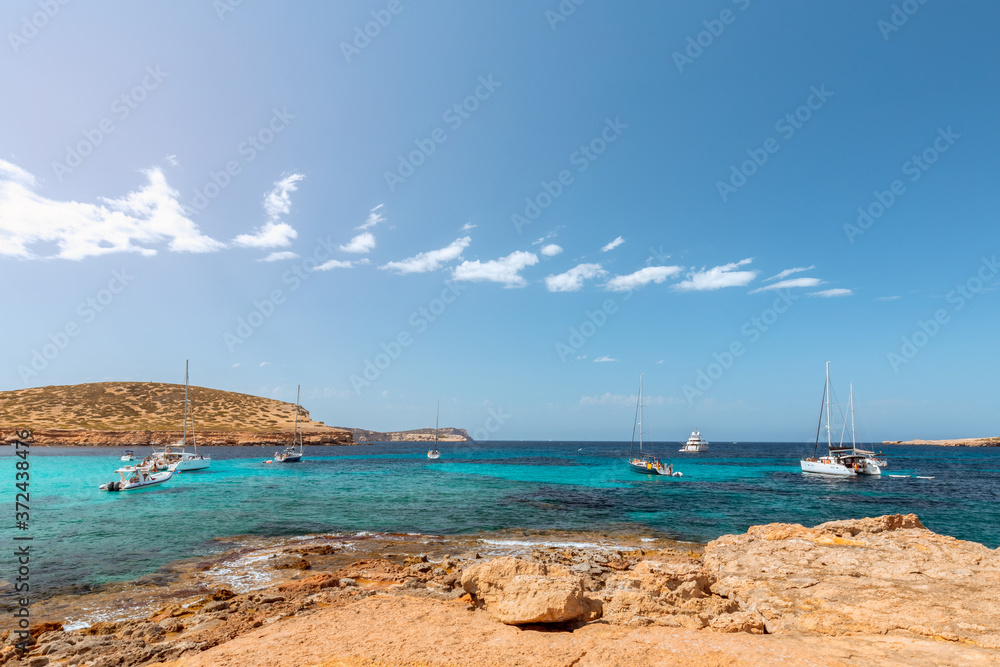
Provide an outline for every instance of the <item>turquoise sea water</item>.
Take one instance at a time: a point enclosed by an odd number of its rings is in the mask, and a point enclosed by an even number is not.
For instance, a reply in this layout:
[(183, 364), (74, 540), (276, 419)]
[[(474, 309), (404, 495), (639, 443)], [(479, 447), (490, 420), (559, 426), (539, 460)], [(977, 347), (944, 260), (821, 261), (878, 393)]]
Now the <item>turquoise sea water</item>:
[[(173, 560), (210, 554), (226, 546), (214, 538), (245, 534), (272, 536), (359, 531), (452, 534), (513, 530), (542, 531), (557, 530), (659, 535), (700, 543), (762, 523), (792, 522), (810, 525), (829, 520), (914, 511), (931, 530), (995, 547), (999, 545), (1000, 448), (887, 447), (891, 474), (926, 475), (934, 477), (832, 479), (801, 474), (798, 461), (812, 446), (786, 443), (713, 444), (706, 454), (677, 454), (678, 443), (660, 445), (657, 454), (684, 474), (683, 478), (651, 477), (630, 472), (625, 463), (628, 443), (584, 442), (492, 442), (488, 443), (441, 443), (442, 458), (431, 462), (420, 443), (387, 443), (347, 448), (307, 447), (304, 463), (268, 466), (261, 462), (273, 453), (259, 448), (202, 448), (214, 458), (209, 471), (180, 474), (165, 484), (144, 491), (107, 493), (96, 487), (114, 478), (121, 451), (104, 448), (31, 448), (30, 529), (26, 534), (8, 527), (4, 534), (32, 535), (32, 588), (44, 596), (142, 576)], [(0, 479), (9, 497), (7, 526), (12, 526), (15, 470), (12, 448), (2, 448)]]

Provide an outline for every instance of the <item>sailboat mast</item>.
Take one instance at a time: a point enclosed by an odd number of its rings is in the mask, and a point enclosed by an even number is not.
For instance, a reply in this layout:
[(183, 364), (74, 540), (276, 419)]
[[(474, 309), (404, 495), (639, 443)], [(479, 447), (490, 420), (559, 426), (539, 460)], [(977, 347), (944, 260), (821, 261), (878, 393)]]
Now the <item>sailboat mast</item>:
[(856, 450), (855, 421), (854, 415), (853, 392), (853, 382), (850, 385), (850, 400), (849, 398), (851, 415), (852, 439), (852, 449)]
[(439, 420), (440, 402), (438, 399), (437, 404), (436, 416), (435, 427), (435, 449), (437, 449), (437, 446), (439, 434)]
[(639, 405), (639, 425), (640, 457), (643, 453), (643, 404), (642, 400), (643, 396), (643, 373), (640, 376)]
[(293, 442), (293, 450), (297, 439), (301, 455), (302, 451), (302, 440), (299, 435), (298, 426), (298, 422), (300, 398), (301, 385), (297, 385), (297, 399), (295, 413), (295, 418)]
[(186, 445), (186, 439), (188, 420), (188, 402), (189, 366), (189, 360), (186, 360), (185, 373), (185, 398), (184, 421), (183, 428), (182, 445)]
[(825, 390), (826, 396), (826, 412), (827, 414), (826, 429), (828, 437), (828, 450), (832, 445), (831, 423), (830, 394), (829, 367), (830, 362), (826, 361), (826, 386)]

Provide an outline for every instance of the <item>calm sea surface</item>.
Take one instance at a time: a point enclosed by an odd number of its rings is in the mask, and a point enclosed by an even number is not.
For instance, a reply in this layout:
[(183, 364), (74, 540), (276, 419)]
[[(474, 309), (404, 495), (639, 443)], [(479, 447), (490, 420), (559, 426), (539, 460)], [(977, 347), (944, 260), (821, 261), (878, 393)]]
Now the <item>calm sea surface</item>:
[[(503, 531), (508, 529), (590, 531), (614, 534), (644, 534), (703, 542), (762, 523), (791, 522), (813, 525), (827, 520), (913, 512), (933, 531), (997, 547), (1000, 543), (1000, 483), (1000, 448), (888, 447), (889, 473), (932, 477), (831, 479), (801, 474), (797, 461), (812, 445), (787, 443), (712, 443), (709, 453), (678, 454), (679, 443), (657, 445), (657, 454), (684, 474), (683, 478), (648, 477), (630, 472), (625, 462), (629, 443), (593, 442), (479, 442), (441, 444), (441, 459), (429, 462), (423, 443), (387, 443), (354, 447), (306, 447), (306, 460), (300, 464), (264, 465), (273, 452), (253, 447), (201, 448), (214, 459), (210, 471), (179, 474), (163, 485), (139, 492), (99, 492), (98, 485), (115, 478), (121, 450), (106, 448), (31, 448), (30, 489), (33, 591), (65, 592), (115, 580), (134, 579), (179, 558), (207, 555), (223, 548), (214, 538), (244, 534), (271, 536), (357, 531), (451, 534)], [(15, 467), (12, 448), (3, 447), (0, 468), (12, 527)]]

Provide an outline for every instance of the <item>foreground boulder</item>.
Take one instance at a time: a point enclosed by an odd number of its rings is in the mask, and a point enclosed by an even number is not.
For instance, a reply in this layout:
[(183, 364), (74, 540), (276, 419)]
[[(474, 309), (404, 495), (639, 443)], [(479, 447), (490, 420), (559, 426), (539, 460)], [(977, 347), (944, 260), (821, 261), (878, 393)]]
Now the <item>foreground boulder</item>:
[(982, 545), (936, 534), (923, 527), (915, 514), (823, 523), (812, 529), (793, 524), (774, 524), (751, 527), (745, 535), (726, 535), (708, 544), (704, 556), (705, 570), (716, 578), (710, 591), (738, 603), (742, 609), (761, 614), (769, 633), (803, 632), (830, 635), (857, 634), (884, 634), (902, 631), (946, 641), (971, 643), (986, 648), (1000, 648), (1000, 554)]
[(510, 625), (588, 621), (600, 618), (602, 611), (601, 601), (586, 597), (582, 578), (572, 575), (564, 569), (509, 557), (502, 557), (470, 567), (462, 573), (462, 587), (502, 623)]

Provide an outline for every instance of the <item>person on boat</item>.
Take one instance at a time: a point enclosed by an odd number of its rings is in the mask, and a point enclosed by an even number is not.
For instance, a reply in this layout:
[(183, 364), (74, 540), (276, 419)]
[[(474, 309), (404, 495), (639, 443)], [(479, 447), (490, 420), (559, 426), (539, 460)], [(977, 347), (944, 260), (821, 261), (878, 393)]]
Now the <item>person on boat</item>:
[(668, 470), (668, 475), (672, 476), (673, 470), (672, 463), (668, 465), (667, 472)]

